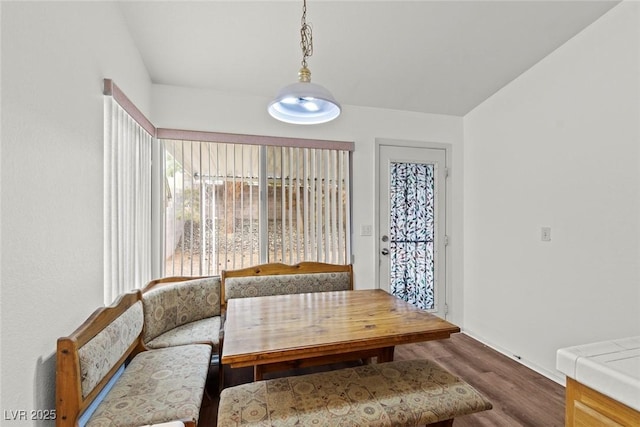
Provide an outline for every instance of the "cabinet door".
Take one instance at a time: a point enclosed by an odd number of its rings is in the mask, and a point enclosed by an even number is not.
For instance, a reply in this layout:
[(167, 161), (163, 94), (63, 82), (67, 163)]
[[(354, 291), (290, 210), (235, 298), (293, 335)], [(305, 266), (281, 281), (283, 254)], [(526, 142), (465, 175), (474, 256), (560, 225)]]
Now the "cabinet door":
[(623, 427), (623, 425), (618, 423), (605, 415), (578, 401), (574, 401), (573, 410), (573, 426), (582, 426), (586, 427), (591, 426), (614, 427)]
[(640, 412), (633, 409), (594, 390), (570, 378), (567, 378), (566, 397), (566, 426), (571, 427), (599, 427), (640, 426)]

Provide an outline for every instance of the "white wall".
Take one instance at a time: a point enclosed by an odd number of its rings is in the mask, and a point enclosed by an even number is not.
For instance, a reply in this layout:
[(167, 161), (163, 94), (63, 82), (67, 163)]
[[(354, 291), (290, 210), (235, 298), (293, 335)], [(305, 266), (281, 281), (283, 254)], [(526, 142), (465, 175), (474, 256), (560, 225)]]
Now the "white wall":
[[(2, 67), (1, 178), (1, 313), (2, 358), (1, 363), (2, 411), (11, 411), (54, 408), (56, 339), (73, 331), (103, 301), (103, 118), (102, 78), (113, 78), (143, 111), (148, 111), (150, 100), (150, 80), (124, 25), (117, 5), (112, 2), (15, 2), (1, 2)], [(34, 421), (6, 422), (13, 426), (40, 424)]]
[[(510, 354), (522, 356), (523, 362), (560, 381), (564, 380), (555, 368), (555, 353), (558, 348), (601, 340), (640, 334), (640, 3), (625, 1), (464, 117), (465, 144), (464, 161), (464, 327), (471, 334)], [(542, 242), (539, 235), (541, 226), (552, 227), (552, 242)]]
[[(450, 280), (453, 295), (451, 319), (487, 342), (523, 357), (525, 362), (553, 376), (557, 347), (640, 333), (639, 248), (640, 237), (639, 56), (639, 5), (625, 2), (464, 118), (464, 158), (462, 118), (345, 106), (343, 116), (330, 124), (299, 128), (274, 121), (265, 113), (267, 99), (150, 84), (146, 71), (122, 21), (117, 5), (111, 2), (1, 2), (2, 67), (1, 182), (0, 305), (2, 325), (0, 410), (53, 409), (55, 339), (76, 328), (102, 301), (102, 187), (102, 78), (111, 77), (158, 126), (210, 131), (355, 141), (353, 229), (375, 222), (375, 138), (443, 143), (452, 145)], [(360, 288), (374, 287), (376, 252), (373, 238), (354, 234), (356, 284)], [(552, 226), (552, 243), (539, 242), (539, 227)]]
[[(353, 225), (354, 279), (356, 288), (372, 288), (378, 286), (375, 282), (375, 270), (377, 259), (374, 236), (360, 236), (358, 231), (362, 225), (373, 225), (377, 207), (375, 203), (375, 138), (398, 140), (451, 144), (452, 173), (448, 195), (451, 199), (451, 224), (448, 232), (451, 236), (449, 267), (450, 319), (458, 323), (462, 321), (462, 279), (461, 275), (462, 255), (461, 236), (456, 245), (456, 238), (462, 235), (462, 166), (462, 118), (458, 117), (348, 106), (343, 106), (343, 114), (334, 121), (323, 125), (299, 126), (280, 123), (269, 116), (266, 110), (269, 99), (160, 85), (154, 85), (152, 92), (152, 114), (155, 125), (159, 127), (220, 132), (335, 140), (354, 141), (355, 149), (353, 156)], [(280, 88), (274, 88), (274, 93)]]

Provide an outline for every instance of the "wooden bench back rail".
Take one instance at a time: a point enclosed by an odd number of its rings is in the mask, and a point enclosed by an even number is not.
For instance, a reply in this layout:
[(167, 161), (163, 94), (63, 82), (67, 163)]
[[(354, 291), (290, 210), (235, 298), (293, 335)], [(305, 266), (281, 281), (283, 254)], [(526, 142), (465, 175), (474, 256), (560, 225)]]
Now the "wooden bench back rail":
[(152, 280), (146, 285), (141, 290), (143, 294), (149, 291), (160, 287), (164, 285), (177, 282), (181, 282), (188, 281), (196, 279), (203, 279), (212, 277), (214, 276), (168, 276), (170, 277), (165, 277), (157, 279)]
[(56, 394), (57, 426), (74, 426), (80, 416), (100, 392), (123, 363), (142, 350), (141, 338), (143, 327), (143, 313), (140, 290), (123, 295), (110, 306), (97, 309), (84, 323), (69, 336), (59, 338), (57, 342), (56, 369)]
[(337, 290), (353, 290), (353, 268), (351, 264), (346, 265), (315, 262), (302, 262), (294, 265), (290, 265), (279, 263), (271, 263), (235, 270), (225, 270), (221, 272), (221, 279), (222, 283), (221, 290), (222, 296), (221, 301), (224, 306), (229, 298), (310, 292)]

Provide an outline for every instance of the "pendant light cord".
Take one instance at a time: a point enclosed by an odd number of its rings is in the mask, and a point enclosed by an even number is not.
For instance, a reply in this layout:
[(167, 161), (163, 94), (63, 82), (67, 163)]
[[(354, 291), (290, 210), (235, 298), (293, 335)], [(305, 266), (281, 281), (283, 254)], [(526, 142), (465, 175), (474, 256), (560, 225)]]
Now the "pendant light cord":
[(300, 32), (301, 36), (301, 47), (303, 54), (303, 58), (301, 63), (303, 68), (307, 68), (307, 58), (313, 55), (313, 49), (312, 30), (311, 25), (306, 23), (306, 0), (303, 0), (303, 12), (301, 20), (301, 28)]

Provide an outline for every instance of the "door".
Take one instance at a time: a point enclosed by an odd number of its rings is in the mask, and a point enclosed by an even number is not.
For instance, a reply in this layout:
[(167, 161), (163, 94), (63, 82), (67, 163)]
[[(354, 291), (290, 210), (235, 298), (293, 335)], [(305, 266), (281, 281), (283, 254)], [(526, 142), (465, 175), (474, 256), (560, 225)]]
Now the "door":
[(379, 170), (378, 196), (379, 204), (378, 244), (379, 264), (379, 287), (419, 307), (442, 317), (446, 315), (445, 267), (446, 171), (446, 151), (442, 149), (412, 147), (380, 144), (378, 148)]

